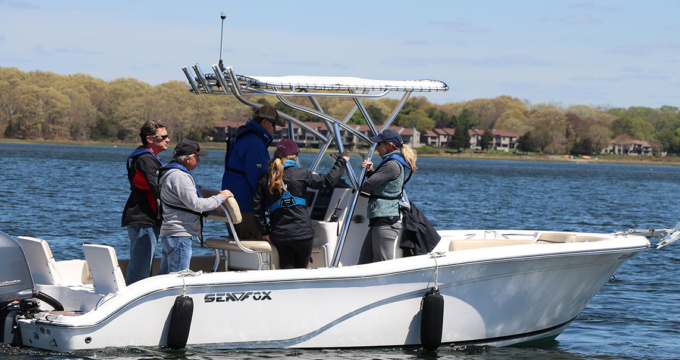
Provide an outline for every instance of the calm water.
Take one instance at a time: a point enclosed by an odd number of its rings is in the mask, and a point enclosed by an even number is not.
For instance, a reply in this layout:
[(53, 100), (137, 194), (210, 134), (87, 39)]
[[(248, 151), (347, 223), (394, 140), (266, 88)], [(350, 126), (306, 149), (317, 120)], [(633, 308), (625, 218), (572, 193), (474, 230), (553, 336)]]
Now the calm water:
[[(526, 229), (609, 232), (634, 228), (673, 226), (680, 220), (680, 209), (673, 205), (680, 192), (680, 168), (662, 166), (443, 159), (421, 158), (418, 162), (419, 169), (407, 187), (409, 196), (426, 214), (438, 229)], [(647, 250), (627, 262), (567, 330), (555, 341), (536, 347), (441, 349), (435, 354), (425, 354), (416, 349), (299, 351), (295, 350), (256, 351), (219, 351), (196, 348), (174, 351), (152, 348), (117, 349), (75, 354), (57, 354), (28, 349), (0, 347), (0, 357), (44, 359), (97, 358), (251, 359), (255, 358), (422, 359), (444, 358), (459, 359), (680, 359), (680, 293), (676, 284), (680, 263), (680, 245), (674, 244), (660, 250)], [(0, 151), (4, 158), (0, 178), (0, 230), (13, 237), (25, 235), (47, 239), (57, 260), (82, 258), (82, 242), (114, 245), (119, 256), (128, 257), (128, 240), (126, 230), (120, 227), (121, 212), (129, 192), (124, 163), (132, 148), (50, 145), (0, 144)], [(212, 151), (193, 172), (197, 181), (205, 187), (218, 187), (221, 182), (224, 151)], [(223, 224), (209, 223), (204, 232), (210, 236), (223, 232)], [(172, 155), (167, 151), (160, 156), (165, 161)], [(210, 252), (196, 247), (195, 252)]]

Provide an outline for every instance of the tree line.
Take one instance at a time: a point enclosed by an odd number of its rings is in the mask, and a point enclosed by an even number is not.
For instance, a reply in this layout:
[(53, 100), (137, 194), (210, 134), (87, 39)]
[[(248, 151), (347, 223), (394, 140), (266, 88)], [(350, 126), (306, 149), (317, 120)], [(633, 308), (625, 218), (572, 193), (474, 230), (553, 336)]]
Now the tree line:
[[(176, 80), (153, 86), (132, 78), (122, 78), (107, 82), (86, 74), (62, 75), (40, 71), (24, 72), (12, 67), (0, 67), (0, 132), (5, 138), (77, 141), (101, 141), (135, 143), (139, 141), (138, 132), (142, 123), (150, 118), (164, 120), (170, 136), (176, 141), (187, 138), (199, 141), (208, 141), (220, 121), (246, 121), (252, 114), (252, 109), (242, 104), (232, 96), (198, 96), (190, 92), (187, 84)], [(644, 107), (615, 108), (604, 106), (573, 105), (566, 107), (552, 103), (533, 104), (511, 96), (438, 104), (431, 103), (424, 97), (413, 96), (409, 99), (393, 125), (418, 129), (421, 133), (436, 128), (456, 128), (456, 133), (467, 134), (467, 129), (493, 129), (509, 131), (519, 135), (521, 151), (551, 154), (594, 154), (606, 147), (611, 139), (619, 138), (622, 142), (634, 139), (648, 142), (656, 152), (680, 153), (680, 113), (678, 107), (666, 106), (657, 109)], [(363, 101), (367, 111), (376, 124), (383, 123), (398, 100), (382, 98)], [(352, 108), (353, 102), (348, 99), (322, 97), (318, 100), (325, 113), (335, 117), (342, 117)], [(315, 117), (293, 110), (277, 101), (271, 105), (304, 121), (319, 121)], [(462, 137), (449, 143), (452, 148), (466, 148)], [(307, 98), (296, 98), (292, 100), (304, 106), (313, 107)], [(364, 123), (358, 110), (349, 123)], [(254, 100), (261, 103), (270, 103), (272, 99), (263, 97)]]

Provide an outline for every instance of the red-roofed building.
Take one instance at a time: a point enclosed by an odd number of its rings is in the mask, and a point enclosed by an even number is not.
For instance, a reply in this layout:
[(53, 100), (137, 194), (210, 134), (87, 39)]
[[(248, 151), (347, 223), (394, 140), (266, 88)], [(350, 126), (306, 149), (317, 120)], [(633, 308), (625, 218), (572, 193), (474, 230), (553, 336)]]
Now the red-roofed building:
[(435, 129), (427, 131), (421, 136), (421, 141), (419, 142), (423, 145), (426, 145), (438, 147), (446, 147), (449, 141), (455, 132), (455, 129), (451, 128), (435, 128)]

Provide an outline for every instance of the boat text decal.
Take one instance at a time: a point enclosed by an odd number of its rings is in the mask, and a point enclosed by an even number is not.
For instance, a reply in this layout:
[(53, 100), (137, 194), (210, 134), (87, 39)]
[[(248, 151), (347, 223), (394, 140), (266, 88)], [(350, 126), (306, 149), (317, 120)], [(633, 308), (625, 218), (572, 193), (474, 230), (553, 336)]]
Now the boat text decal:
[(215, 293), (209, 293), (204, 296), (204, 302), (208, 303), (211, 302), (227, 302), (231, 301), (235, 302), (244, 301), (250, 299), (257, 301), (272, 300), (270, 295), (272, 291), (257, 291), (255, 292), (237, 292)]
[(18, 280), (19, 279), (15, 280), (9, 280), (1, 282), (0, 283), (0, 287), (10, 286), (23, 283), (22, 282), (22, 280)]

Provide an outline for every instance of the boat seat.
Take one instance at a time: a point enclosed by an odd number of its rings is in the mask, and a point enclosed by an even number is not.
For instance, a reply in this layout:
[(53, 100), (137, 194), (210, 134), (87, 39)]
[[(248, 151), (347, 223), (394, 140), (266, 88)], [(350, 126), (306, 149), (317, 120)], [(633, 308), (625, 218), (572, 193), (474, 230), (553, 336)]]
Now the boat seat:
[[(235, 198), (231, 197), (224, 201), (223, 206), (210, 211), (206, 219), (222, 221), (228, 223), (229, 221), (225, 214), (224, 209), (226, 208), (228, 212), (233, 224), (239, 224), (242, 220), (242, 216), (238, 204), (235, 199)], [(201, 191), (203, 197), (205, 198), (213, 196), (219, 194), (219, 190), (204, 188), (202, 188)]]
[(229, 269), (228, 251), (248, 252), (242, 248), (250, 250), (258, 255), (259, 266), (258, 270), (264, 270), (268, 269), (273, 270), (279, 268), (279, 258), (276, 246), (264, 240), (237, 240), (226, 237), (216, 237), (204, 239), (204, 246), (215, 249), (216, 253), (216, 261), (213, 271), (215, 271), (221, 261), (223, 261), (225, 270)]
[[(275, 246), (266, 241), (260, 240), (241, 240), (236, 237), (232, 239), (225, 237), (218, 237), (216, 238), (209, 238), (204, 240), (204, 246), (214, 249), (216, 258), (213, 268), (213, 272), (217, 270), (221, 262), (223, 262), (225, 271), (229, 269), (229, 252), (234, 251), (254, 254), (258, 259), (258, 270), (275, 269), (279, 268), (279, 263), (278, 252)], [(212, 220), (216, 220), (226, 222), (231, 228), (234, 234), (233, 224), (239, 224), (242, 220), (242, 216), (238, 204), (234, 198), (230, 197), (218, 208), (211, 211), (207, 218)], [(211, 189), (202, 189), (201, 194), (205, 197), (209, 197), (219, 193), (219, 190)]]
[(601, 241), (606, 239), (605, 237), (599, 236), (598, 236), (578, 235), (574, 237), (573, 242), (586, 242)]
[(542, 233), (536, 240), (537, 243), (570, 243), (574, 242), (575, 235), (567, 233)]
[(91, 283), (88, 266), (86, 261), (77, 259), (56, 262), (48, 244), (45, 240), (37, 238), (25, 236), (20, 236), (16, 238), (22, 248), (32, 275), (34, 283), (45, 285), (81, 285)]
[(83, 250), (91, 274), (95, 292), (101, 294), (115, 293), (125, 288), (125, 280), (122, 272), (119, 266), (114, 248), (106, 245), (90, 244), (83, 244)]

